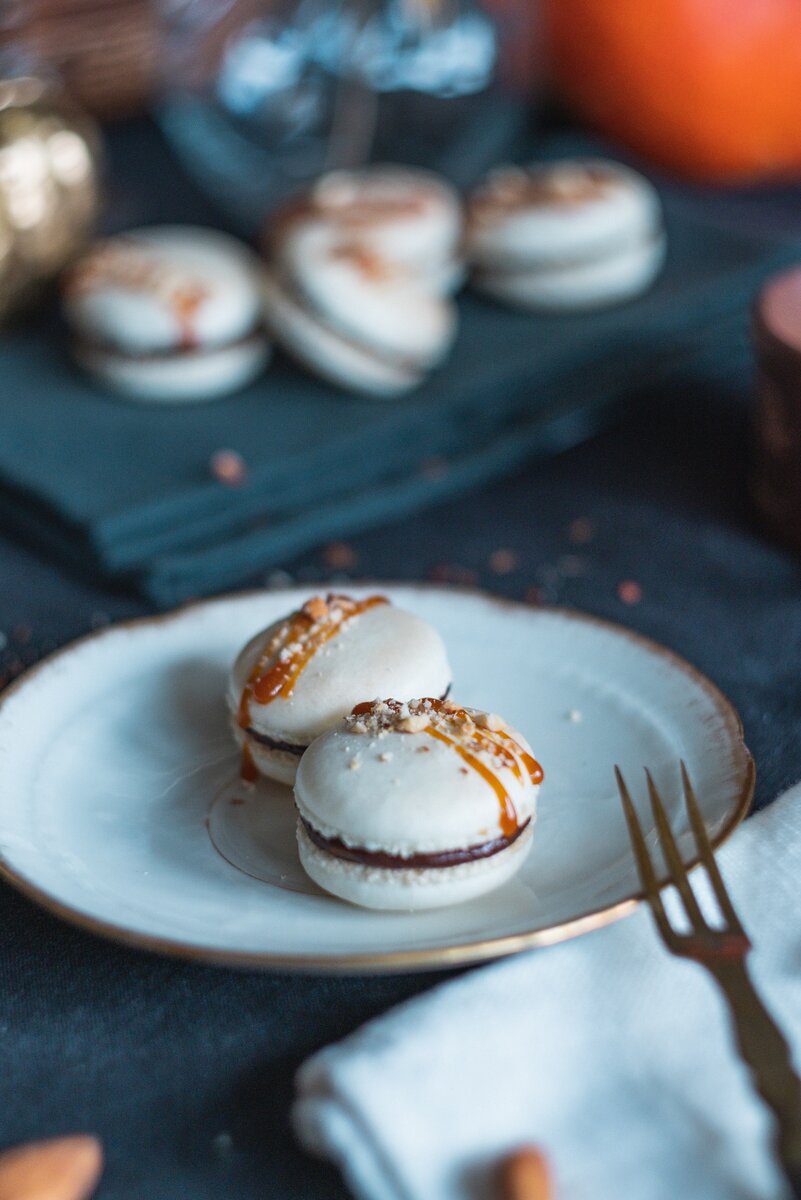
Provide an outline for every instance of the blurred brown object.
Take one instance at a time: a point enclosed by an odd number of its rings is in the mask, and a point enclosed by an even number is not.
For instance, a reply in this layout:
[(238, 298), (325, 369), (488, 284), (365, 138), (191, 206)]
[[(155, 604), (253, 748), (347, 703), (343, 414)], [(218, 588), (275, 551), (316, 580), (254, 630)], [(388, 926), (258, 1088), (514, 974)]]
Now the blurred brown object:
[(757, 355), (757, 415), (752, 489), (756, 505), (768, 531), (796, 553), (801, 555), (801, 265), (783, 272), (768, 280), (758, 297), (753, 311), (753, 333)]
[(30, 55), (33, 62), (54, 69), (71, 95), (87, 109), (104, 118), (134, 114), (146, 108), (155, 88), (157, 69), (157, 43), (156, 20), (152, 0), (0, 0), (0, 51), (6, 45), (16, 45)]
[(499, 1174), (499, 1190), (500, 1200), (553, 1200), (550, 1172), (545, 1155), (534, 1146), (523, 1146), (507, 1155), (501, 1163)]
[(96, 1138), (86, 1135), (73, 1135), (19, 1146), (0, 1154), (0, 1200), (84, 1200), (92, 1194), (98, 1182), (102, 1168), (102, 1146)]
[(99, 160), (101, 151), (99, 130), (94, 120), (72, 104), (56, 86), (34, 76), (0, 78), (0, 319), (29, 302), (82, 248), (94, 225), (100, 202)]

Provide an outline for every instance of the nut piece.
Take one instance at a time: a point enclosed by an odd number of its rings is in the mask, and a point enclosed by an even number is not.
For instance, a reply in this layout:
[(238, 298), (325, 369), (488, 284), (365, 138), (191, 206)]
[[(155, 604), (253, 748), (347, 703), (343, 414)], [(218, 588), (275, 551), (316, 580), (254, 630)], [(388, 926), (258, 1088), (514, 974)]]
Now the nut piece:
[(499, 1173), (499, 1200), (552, 1200), (551, 1178), (546, 1158), (541, 1151), (532, 1146), (523, 1146), (507, 1155), (501, 1162)]
[(314, 596), (307, 601), (303, 606), (303, 612), (316, 622), (324, 618), (328, 612), (328, 606), (325, 600), (320, 596)]
[(102, 1169), (102, 1148), (97, 1138), (86, 1135), (76, 1135), (25, 1144), (0, 1154), (0, 1200), (86, 1200), (95, 1189)]
[(492, 713), (477, 713), (475, 716), (475, 724), (480, 728), (496, 732), (504, 729), (504, 723), (500, 717)]
[(416, 733), (421, 732), (426, 729), (429, 723), (429, 719), (423, 713), (414, 713), (398, 721), (395, 727), (399, 732), (408, 733)]

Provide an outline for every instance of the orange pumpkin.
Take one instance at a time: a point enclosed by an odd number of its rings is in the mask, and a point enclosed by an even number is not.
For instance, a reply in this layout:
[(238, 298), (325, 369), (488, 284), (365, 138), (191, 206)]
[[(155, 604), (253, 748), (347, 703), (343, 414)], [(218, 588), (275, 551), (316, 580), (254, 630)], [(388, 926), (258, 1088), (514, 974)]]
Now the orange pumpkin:
[(553, 80), (559, 94), (597, 129), (663, 166), (693, 177), (717, 181), (735, 181), (801, 172), (801, 0), (544, 0)]

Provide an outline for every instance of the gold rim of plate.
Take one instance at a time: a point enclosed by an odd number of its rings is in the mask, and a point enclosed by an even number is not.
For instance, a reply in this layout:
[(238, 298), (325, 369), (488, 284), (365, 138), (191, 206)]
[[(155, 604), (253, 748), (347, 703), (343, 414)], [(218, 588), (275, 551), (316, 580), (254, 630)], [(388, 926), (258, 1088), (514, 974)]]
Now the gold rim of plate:
[[(117, 943), (171, 957), (233, 967), (331, 974), (387, 973), (456, 967), (495, 959), (537, 947), (552, 945), (611, 924), (636, 910), (646, 897), (640, 890), (609, 906), (588, 911), (562, 923), (526, 932), (475, 940), (445, 947), (357, 953), (334, 956), (307, 954), (287, 955), (258, 952), (229, 951), (140, 933), (93, 917), (57, 900), (0, 860), (0, 877), (43, 909), (77, 927)], [(754, 791), (756, 774), (754, 760), (745, 743), (741, 717), (723, 692), (687, 660), (654, 640), (613, 622), (569, 607), (528, 605), (476, 589), (428, 583), (353, 580), (350, 587), (383, 587), (395, 591), (453, 591), (502, 608), (556, 614), (567, 619), (604, 628), (643, 647), (681, 671), (708, 695), (728, 730), (736, 756), (738, 794), (733, 812), (711, 843), (716, 852), (748, 815)], [(98, 640), (118, 629), (167, 624), (184, 616), (188, 611), (237, 599), (265, 594), (273, 597), (303, 589), (295, 587), (264, 592), (259, 589), (244, 590), (185, 604), (168, 612), (122, 621), (91, 632), (59, 648), (29, 668), (0, 695), (0, 712), (12, 695), (65, 654), (90, 641)]]

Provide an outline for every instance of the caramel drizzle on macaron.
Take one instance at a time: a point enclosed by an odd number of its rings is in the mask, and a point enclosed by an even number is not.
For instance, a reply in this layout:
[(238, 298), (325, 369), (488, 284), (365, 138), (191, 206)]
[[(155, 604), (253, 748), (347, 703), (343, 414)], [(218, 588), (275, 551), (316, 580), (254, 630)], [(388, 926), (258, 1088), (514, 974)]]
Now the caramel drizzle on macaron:
[(180, 347), (184, 350), (196, 349), (198, 342), (198, 336), (195, 322), (198, 311), (208, 296), (207, 290), (200, 285), (188, 287), (175, 291), (171, 299), (171, 307), (180, 330)]
[(240, 777), (243, 782), (250, 783), (255, 783), (259, 776), (259, 770), (256, 764), (251, 749), (245, 741), (242, 746), (240, 766)]
[(500, 171), (483, 185), (474, 196), (470, 215), (474, 219), (493, 219), (499, 214), (523, 210), (533, 206), (550, 205), (573, 207), (595, 201), (605, 194), (615, 183), (616, 175), (602, 164), (565, 164), (555, 163), (529, 169), (515, 168)]
[(357, 184), (333, 182), (324, 178), (313, 192), (290, 201), (274, 215), (267, 232), (268, 243), (277, 243), (292, 226), (320, 218), (330, 223), (331, 228), (350, 245), (361, 236), (394, 220), (419, 217), (425, 213), (433, 194), (431, 190), (416, 183), (413, 193), (407, 193), (400, 197), (386, 193), (379, 196), (365, 196)]
[(402, 275), (397, 266), (367, 247), (351, 242), (344, 242), (332, 248), (331, 255), (332, 259), (343, 261), (355, 268), (364, 278), (373, 283), (383, 283), (388, 282)]
[(374, 607), (390, 603), (386, 596), (375, 595), (358, 602), (346, 596), (330, 594), (326, 599), (318, 596), (309, 600), (282, 625), (254, 666), (243, 689), (238, 710), (237, 722), (241, 728), (247, 729), (250, 723), (250, 701), (254, 700), (263, 707), (279, 697), (286, 699), (292, 695), (297, 682), (303, 671), (320, 649), (340, 631), (345, 623)]
[(119, 234), (116, 238), (100, 244), (73, 268), (66, 285), (67, 293), (81, 296), (101, 287), (117, 287), (134, 292), (147, 293), (162, 301), (171, 309), (180, 330), (180, 349), (187, 350), (196, 348), (198, 339), (195, 324), (198, 311), (210, 294), (207, 286), (180, 267), (170, 262), (166, 250), (159, 258), (159, 248)]
[[(544, 774), (541, 765), (505, 730), (478, 726), (469, 712), (447, 700), (426, 698), (419, 703), (427, 706), (429, 711), (451, 719), (458, 733), (447, 732), (429, 722), (418, 728), (416, 718), (425, 714), (412, 712), (407, 729), (402, 719), (394, 728), (399, 732), (419, 732), (450, 746), (494, 791), (500, 806), (500, 828), (506, 838), (514, 837), (519, 828), (518, 814), (509, 792), (497, 774), (478, 755), (489, 755), (501, 769), (506, 768), (521, 782), (526, 773), (533, 785), (541, 784)], [(351, 714), (357, 716), (368, 712), (373, 707), (370, 702), (355, 706)]]

